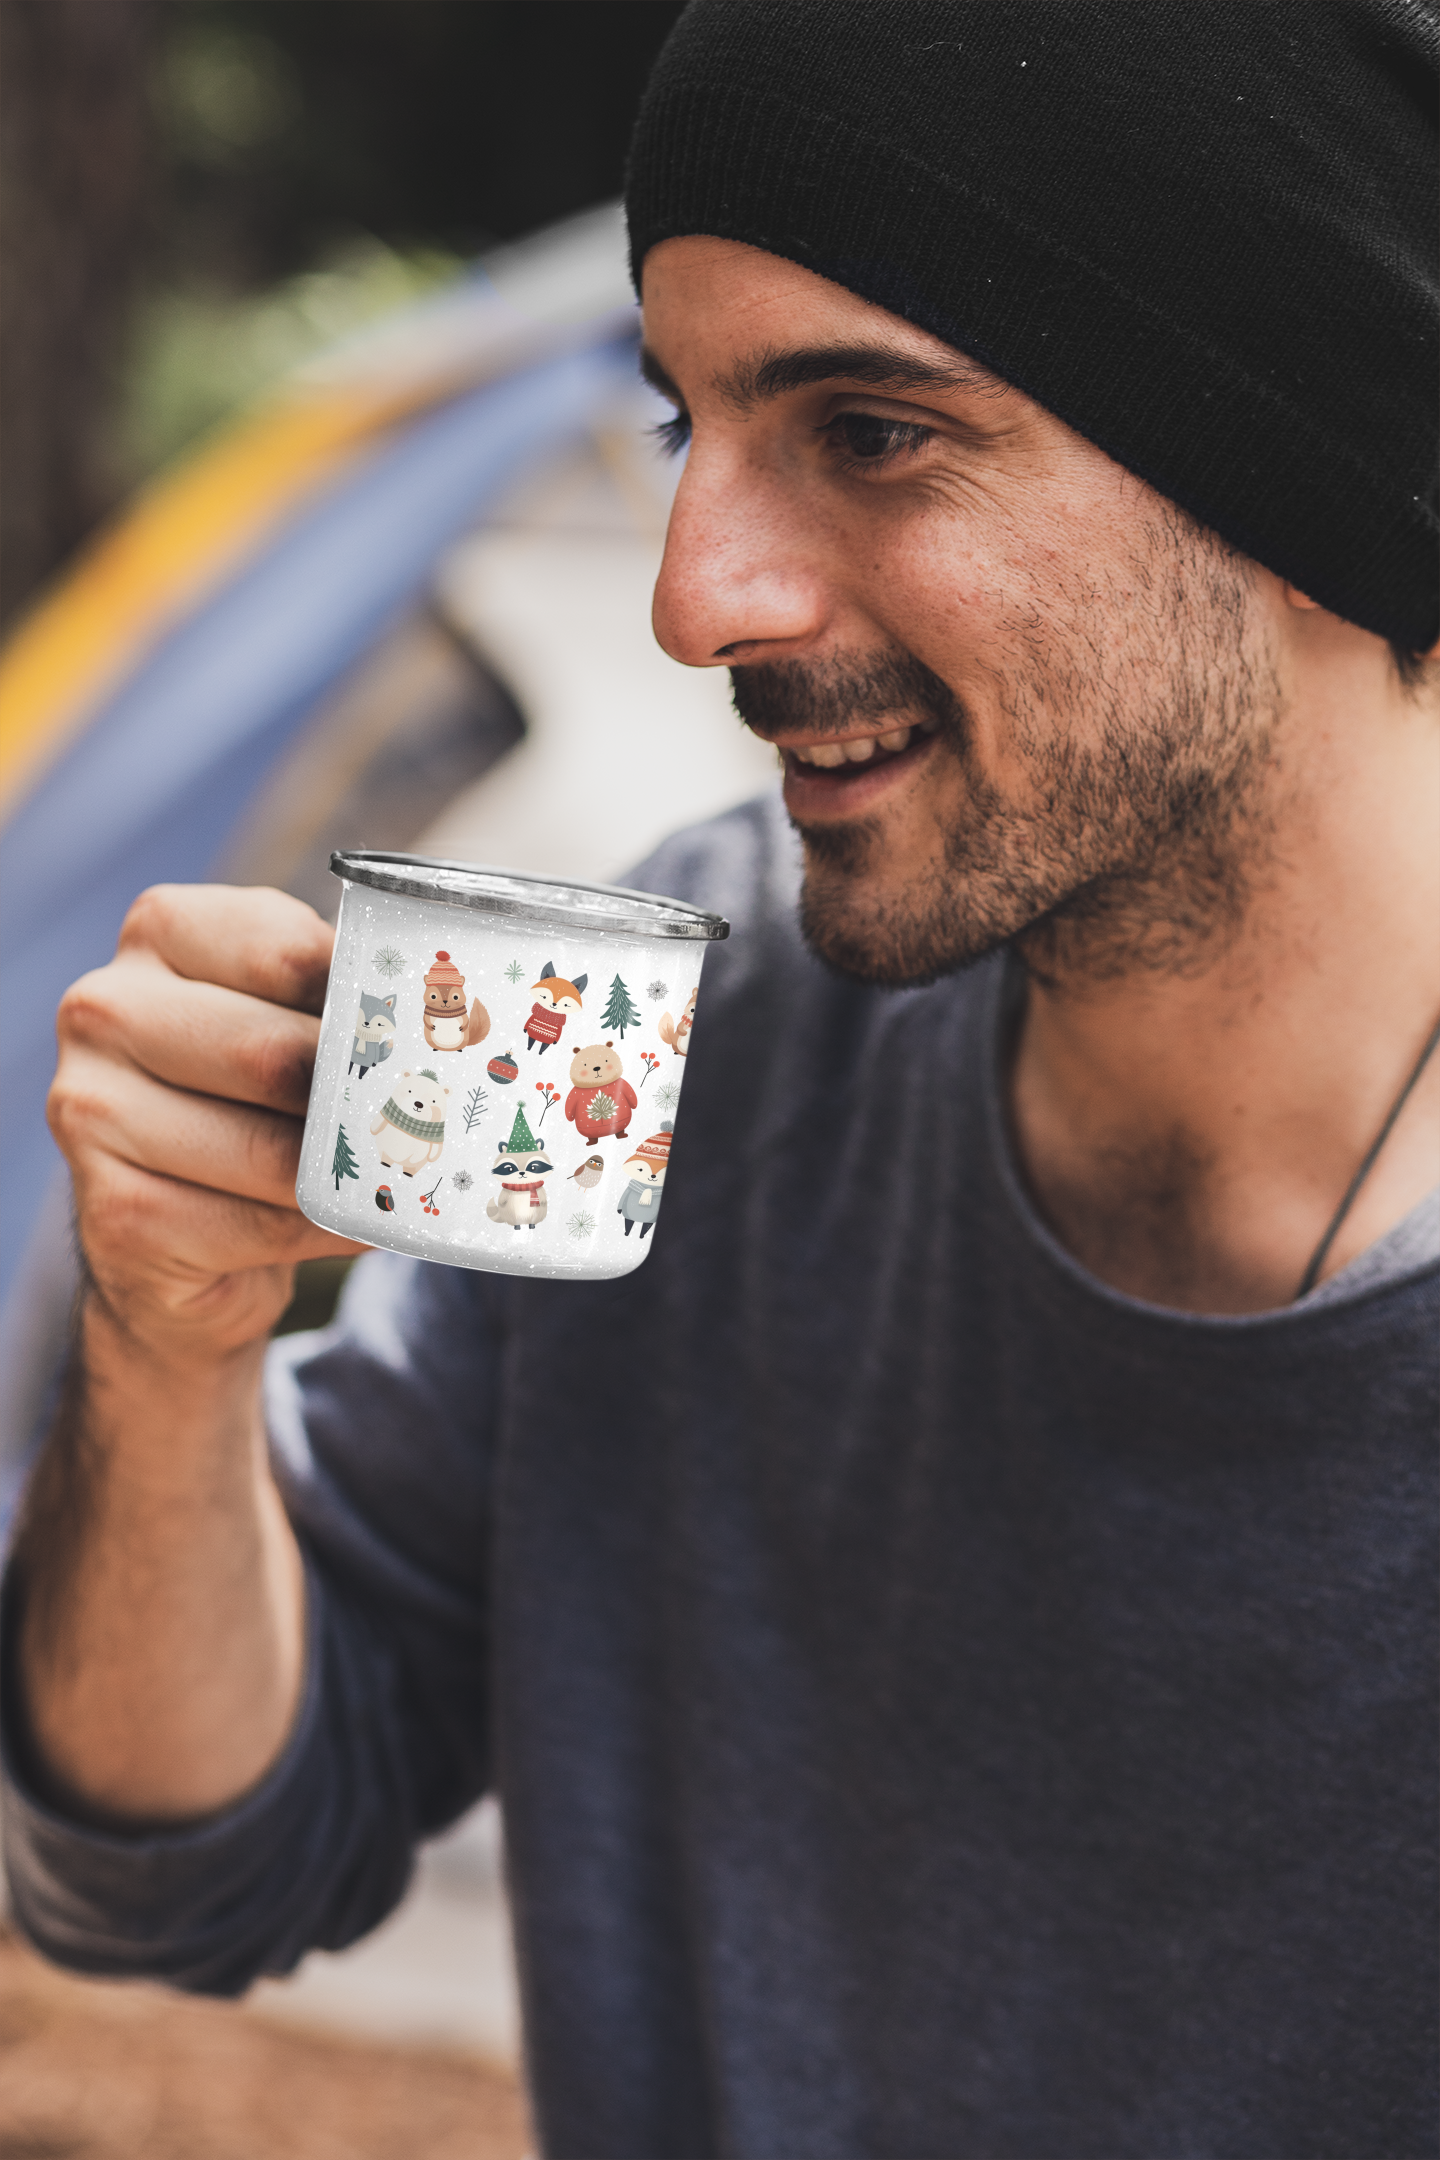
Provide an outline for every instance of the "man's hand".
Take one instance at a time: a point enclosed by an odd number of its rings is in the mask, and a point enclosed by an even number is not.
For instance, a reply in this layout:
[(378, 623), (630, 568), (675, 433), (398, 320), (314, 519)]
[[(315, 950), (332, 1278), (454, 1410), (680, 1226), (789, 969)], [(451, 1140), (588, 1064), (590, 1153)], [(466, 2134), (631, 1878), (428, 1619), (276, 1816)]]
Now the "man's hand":
[(309, 1224), (295, 1205), (294, 1186), (333, 933), (313, 910), (276, 890), (215, 887), (153, 887), (129, 910), (114, 961), (73, 985), (58, 1010), (60, 1057), (49, 1105), (50, 1126), (72, 1170), (80, 1239), (97, 1297), (124, 1333), (169, 1361), (207, 1360), (265, 1335), (285, 1308), (298, 1259), (360, 1250)]
[(265, 1336), (287, 1304), (298, 1259), (362, 1250), (311, 1226), (296, 1209), (294, 1185), (332, 937), (314, 911), (276, 891), (165, 887), (144, 894), (127, 917), (115, 961), (78, 982), (59, 1010), (60, 1062), (50, 1101), (51, 1126), (73, 1170), (79, 1234), (89, 1271), (65, 1405), (31, 1485), (19, 1541), (21, 1730), (36, 1781), (62, 1803), (123, 1819), (176, 1820), (223, 1808), (258, 1780), (283, 1748), (299, 1697), (304, 1659), (303, 1568), (269, 1466), (258, 1392)]

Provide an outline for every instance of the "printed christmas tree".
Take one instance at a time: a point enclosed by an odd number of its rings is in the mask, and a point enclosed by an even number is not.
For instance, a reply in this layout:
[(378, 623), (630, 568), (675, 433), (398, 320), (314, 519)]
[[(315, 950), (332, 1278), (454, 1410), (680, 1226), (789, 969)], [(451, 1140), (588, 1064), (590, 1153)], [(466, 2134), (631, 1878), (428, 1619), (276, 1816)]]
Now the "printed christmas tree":
[(627, 987), (618, 973), (612, 982), (608, 1002), (601, 1018), (601, 1027), (609, 1029), (614, 1029), (623, 1041), (626, 1027), (638, 1024), (641, 1018), (640, 1012), (631, 999)]
[(513, 1155), (528, 1153), (536, 1150), (537, 1144), (527, 1120), (522, 1106), (517, 1109), (509, 1139), (506, 1144), (507, 1152)]
[(353, 1153), (343, 1123), (338, 1128), (331, 1171), (338, 1194), (342, 1178), (359, 1178), (358, 1162)]

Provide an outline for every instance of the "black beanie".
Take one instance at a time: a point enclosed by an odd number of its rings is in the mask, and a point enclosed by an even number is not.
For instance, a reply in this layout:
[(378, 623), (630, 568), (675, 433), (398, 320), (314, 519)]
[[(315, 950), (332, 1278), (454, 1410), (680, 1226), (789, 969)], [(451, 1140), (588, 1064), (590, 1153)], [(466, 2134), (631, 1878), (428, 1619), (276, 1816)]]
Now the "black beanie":
[(659, 57), (639, 115), (626, 187), (634, 269), (662, 238), (701, 233), (746, 242), (809, 268), (976, 357), (1232, 543), (1339, 615), (1415, 651), (1437, 638), (1435, 108), (1436, 15), (1428, 0), (692, 0)]

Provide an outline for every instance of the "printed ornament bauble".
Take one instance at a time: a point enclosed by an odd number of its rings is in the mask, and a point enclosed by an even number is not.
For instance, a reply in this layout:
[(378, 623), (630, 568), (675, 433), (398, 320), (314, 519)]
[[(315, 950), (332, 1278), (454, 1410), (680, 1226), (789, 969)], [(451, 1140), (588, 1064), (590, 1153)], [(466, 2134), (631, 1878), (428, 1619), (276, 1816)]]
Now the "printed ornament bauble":
[(518, 1065), (512, 1054), (508, 1052), (497, 1056), (488, 1061), (487, 1073), (497, 1084), (508, 1085), (515, 1081), (518, 1076)]

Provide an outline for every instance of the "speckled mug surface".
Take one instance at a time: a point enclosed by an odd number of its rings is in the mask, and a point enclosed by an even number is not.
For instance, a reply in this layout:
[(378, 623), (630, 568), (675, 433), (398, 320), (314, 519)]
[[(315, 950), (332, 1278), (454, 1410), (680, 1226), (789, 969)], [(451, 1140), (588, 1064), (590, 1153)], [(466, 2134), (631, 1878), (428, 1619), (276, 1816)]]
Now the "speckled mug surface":
[(507, 1273), (585, 1280), (624, 1275), (646, 1259), (660, 1216), (705, 947), (729, 932), (724, 919), (657, 896), (421, 857), (354, 851), (330, 859), (344, 886), (296, 1190), (307, 1218), (342, 1236), (444, 1263)]

